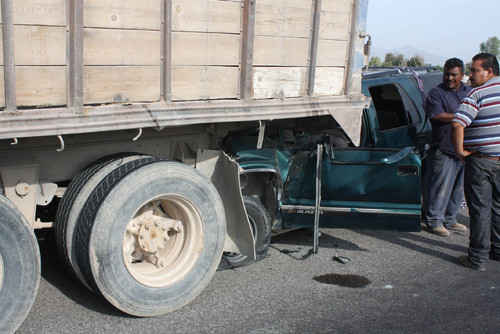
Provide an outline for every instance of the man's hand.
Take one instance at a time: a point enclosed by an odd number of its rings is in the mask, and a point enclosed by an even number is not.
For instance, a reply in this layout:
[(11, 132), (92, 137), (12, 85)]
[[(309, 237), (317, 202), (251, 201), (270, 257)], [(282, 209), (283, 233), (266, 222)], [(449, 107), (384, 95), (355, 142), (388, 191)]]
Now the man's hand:
[(463, 162), (465, 162), (465, 159), (466, 157), (475, 153), (475, 151), (471, 151), (465, 150), (460, 154), (456, 156)]

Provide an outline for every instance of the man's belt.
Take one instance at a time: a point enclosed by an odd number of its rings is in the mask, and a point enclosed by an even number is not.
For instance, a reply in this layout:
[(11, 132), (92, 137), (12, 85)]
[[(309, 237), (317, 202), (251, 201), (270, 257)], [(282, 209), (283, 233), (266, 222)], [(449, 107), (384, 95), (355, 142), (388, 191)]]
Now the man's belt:
[(496, 156), (492, 156), (486, 155), (480, 152), (475, 152), (470, 155), (477, 158), (483, 158), (491, 160), (500, 161), (500, 157)]

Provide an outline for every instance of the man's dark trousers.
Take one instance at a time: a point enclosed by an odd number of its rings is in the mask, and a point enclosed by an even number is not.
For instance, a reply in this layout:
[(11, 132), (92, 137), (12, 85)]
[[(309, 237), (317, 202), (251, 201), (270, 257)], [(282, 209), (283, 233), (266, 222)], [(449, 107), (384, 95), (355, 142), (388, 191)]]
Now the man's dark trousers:
[(500, 258), (500, 161), (492, 160), (485, 158), (468, 157), (466, 161), (464, 186), (467, 203), (469, 209), (470, 223), (470, 229), (469, 260), (475, 264), (483, 267), (487, 261), (491, 243), (493, 257)]

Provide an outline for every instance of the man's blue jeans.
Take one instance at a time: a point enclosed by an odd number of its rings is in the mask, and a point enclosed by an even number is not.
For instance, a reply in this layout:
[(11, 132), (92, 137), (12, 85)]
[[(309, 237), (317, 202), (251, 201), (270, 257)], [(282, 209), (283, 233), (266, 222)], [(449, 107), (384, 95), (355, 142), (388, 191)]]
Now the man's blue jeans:
[(468, 157), (466, 161), (465, 174), (465, 192), (467, 203), (469, 210), (470, 221), (469, 256), (470, 261), (478, 265), (484, 265), (488, 258), (488, 254), (490, 250), (490, 243), (492, 253), (496, 258), (500, 258), (500, 161), (491, 160), (484, 158)]
[(460, 208), (461, 203), (464, 198), (463, 180), (464, 176), (464, 164), (457, 158), (446, 154), (437, 148), (432, 148), (427, 158), (427, 169), (425, 175), (423, 189), (423, 201), (422, 210), (426, 225), (433, 228), (443, 226), (448, 227), (456, 222), (456, 216)]

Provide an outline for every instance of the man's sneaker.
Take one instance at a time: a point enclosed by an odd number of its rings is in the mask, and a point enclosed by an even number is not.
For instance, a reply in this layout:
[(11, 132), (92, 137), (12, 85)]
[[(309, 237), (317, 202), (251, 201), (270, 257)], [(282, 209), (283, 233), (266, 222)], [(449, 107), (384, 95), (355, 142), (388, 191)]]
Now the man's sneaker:
[(457, 222), (454, 223), (447, 227), (448, 230), (460, 232), (465, 232), (467, 231), (467, 227), (464, 225)]
[(500, 257), (495, 256), (495, 255), (491, 250), (489, 254), (489, 259), (500, 262)]
[(479, 265), (472, 263), (467, 255), (461, 255), (463, 256), (459, 256), (458, 260), (463, 266), (479, 271), (485, 271), (486, 269), (484, 265)]
[(427, 227), (427, 231), (434, 234), (445, 237), (450, 235), (450, 232), (443, 226), (440, 226), (436, 227)]

